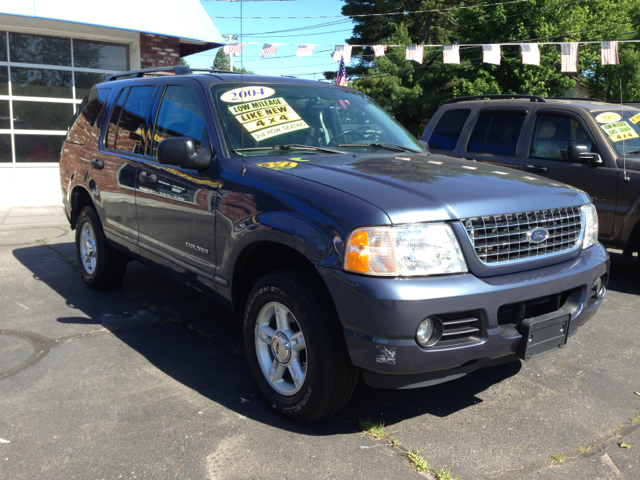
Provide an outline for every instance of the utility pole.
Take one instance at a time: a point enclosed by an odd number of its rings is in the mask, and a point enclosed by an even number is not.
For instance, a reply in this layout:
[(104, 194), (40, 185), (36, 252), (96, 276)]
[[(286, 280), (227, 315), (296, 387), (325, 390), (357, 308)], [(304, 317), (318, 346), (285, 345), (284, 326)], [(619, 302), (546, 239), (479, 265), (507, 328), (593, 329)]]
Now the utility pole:
[[(228, 44), (233, 42), (231, 41), (236, 39), (237, 41), (238, 37), (237, 35), (229, 34), (226, 33), (222, 36), (227, 37), (227, 40)], [(233, 55), (230, 51), (228, 55), (229, 65), (229, 70), (233, 72)]]

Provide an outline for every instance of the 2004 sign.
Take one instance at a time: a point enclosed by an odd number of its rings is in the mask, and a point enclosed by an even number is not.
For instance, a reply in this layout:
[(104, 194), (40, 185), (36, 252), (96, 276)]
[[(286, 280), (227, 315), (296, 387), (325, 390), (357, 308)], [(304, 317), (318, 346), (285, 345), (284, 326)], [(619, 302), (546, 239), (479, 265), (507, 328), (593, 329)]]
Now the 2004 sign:
[(257, 100), (270, 97), (275, 94), (275, 90), (271, 88), (262, 86), (250, 86), (238, 88), (228, 91), (221, 95), (220, 100), (226, 103), (236, 103)]

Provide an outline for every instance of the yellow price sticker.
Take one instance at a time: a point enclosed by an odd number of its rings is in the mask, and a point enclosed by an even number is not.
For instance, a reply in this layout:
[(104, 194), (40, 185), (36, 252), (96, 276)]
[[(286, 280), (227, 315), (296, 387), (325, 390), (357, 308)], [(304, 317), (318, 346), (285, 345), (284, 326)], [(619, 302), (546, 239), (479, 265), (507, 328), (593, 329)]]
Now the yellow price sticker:
[(606, 125), (601, 125), (601, 127), (604, 131), (609, 137), (612, 142), (616, 142), (640, 137), (630, 125), (625, 121), (621, 121), (623, 122), (619, 122)]
[(640, 113), (637, 114), (630, 118), (629, 119), (633, 124), (637, 124), (640, 120)]

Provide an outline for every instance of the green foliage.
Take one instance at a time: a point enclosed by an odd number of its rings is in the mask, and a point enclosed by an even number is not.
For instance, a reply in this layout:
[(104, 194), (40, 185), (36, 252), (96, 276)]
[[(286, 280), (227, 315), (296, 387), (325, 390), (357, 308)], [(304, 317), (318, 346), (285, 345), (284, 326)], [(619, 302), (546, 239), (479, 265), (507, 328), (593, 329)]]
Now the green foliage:
[[(519, 45), (503, 45), (501, 65), (483, 64), (480, 46), (461, 48), (461, 65), (442, 64), (442, 48), (425, 47), (423, 64), (405, 60), (404, 47), (389, 48), (385, 57), (375, 58), (369, 48), (353, 50), (366, 56), (359, 58), (357, 66), (347, 69), (353, 87), (373, 97), (405, 126), (415, 133), (420, 132), (428, 120), (443, 103), (456, 96), (502, 93), (530, 94), (544, 96), (561, 96), (579, 83), (596, 97), (619, 102), (621, 83), (623, 99), (640, 99), (640, 50), (637, 44), (619, 44), (620, 66), (600, 66), (600, 40), (640, 39), (635, 25), (640, 21), (640, 3), (636, 0), (528, 0), (523, 2), (484, 7), (391, 16), (354, 17), (354, 36), (346, 41), (353, 44), (473, 44), (494, 43), (594, 41), (599, 43), (579, 46), (579, 73), (561, 73), (560, 45), (540, 45), (540, 66), (522, 64)], [(468, 4), (459, 0), (345, 0), (343, 14), (381, 13), (450, 8)]]
[(218, 48), (213, 62), (212, 69), (217, 70), (229, 70), (229, 61), (222, 48)]
[(180, 61), (180, 65), (183, 66), (190, 67), (189, 63), (183, 58), (181, 56)]

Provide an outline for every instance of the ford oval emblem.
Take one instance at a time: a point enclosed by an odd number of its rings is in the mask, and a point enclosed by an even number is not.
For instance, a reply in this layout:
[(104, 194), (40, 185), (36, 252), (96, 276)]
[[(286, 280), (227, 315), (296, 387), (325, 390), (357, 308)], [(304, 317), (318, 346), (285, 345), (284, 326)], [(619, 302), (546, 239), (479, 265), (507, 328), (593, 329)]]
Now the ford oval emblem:
[(549, 231), (544, 228), (537, 227), (527, 232), (527, 237), (530, 243), (540, 243), (548, 239), (549, 235)]

